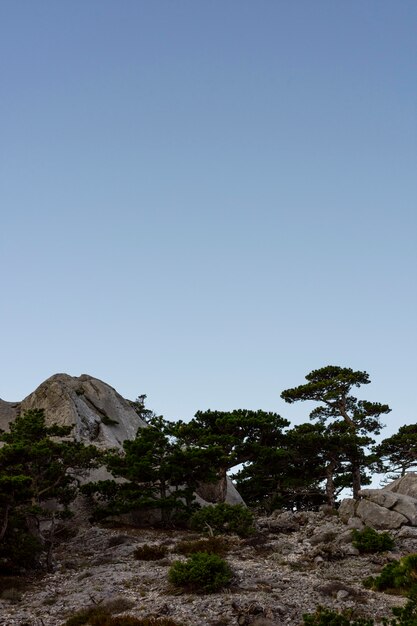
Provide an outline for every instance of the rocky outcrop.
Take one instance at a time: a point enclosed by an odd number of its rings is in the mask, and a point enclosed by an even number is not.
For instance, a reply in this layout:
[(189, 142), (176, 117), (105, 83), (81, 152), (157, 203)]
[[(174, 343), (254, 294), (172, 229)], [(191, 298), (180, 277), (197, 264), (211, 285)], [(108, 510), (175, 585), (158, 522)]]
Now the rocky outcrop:
[[(62, 373), (58, 373), (45, 380), (38, 388), (21, 402), (13, 403), (0, 400), (0, 429), (6, 429), (19, 413), (31, 409), (44, 409), (47, 425), (56, 424), (63, 426), (72, 426), (74, 438), (86, 444), (92, 444), (101, 449), (122, 448), (123, 442), (134, 438), (139, 428), (147, 426), (145, 422), (137, 415), (130, 402), (122, 397), (114, 388), (98, 379), (86, 374), (76, 377)], [(212, 494), (206, 501), (211, 502), (225, 501), (230, 504), (244, 503), (230, 478), (225, 481), (219, 481), (219, 484), (202, 486), (199, 502), (204, 503), (204, 493), (207, 489)], [(109, 478), (104, 470), (95, 470), (94, 480)]]
[(410, 472), (397, 479), (385, 487), (382, 491), (388, 491), (412, 497), (417, 499), (417, 473)]
[(345, 499), (339, 509), (339, 514), (342, 520), (353, 525), (355, 517), (366, 525), (376, 529), (389, 530), (397, 529), (404, 526), (417, 526), (417, 474), (411, 473), (398, 479), (383, 489), (364, 489), (359, 492), (360, 500)]
[(66, 374), (56, 374), (45, 381), (31, 394), (24, 399), (19, 407), (22, 412), (31, 409), (44, 409), (47, 423), (54, 423), (64, 426), (73, 426), (75, 438), (80, 441), (93, 444), (100, 448), (121, 447), (124, 440), (134, 438), (139, 427), (146, 426), (145, 422), (139, 418), (132, 406), (113, 388), (100, 380), (85, 374), (78, 377), (73, 377)]
[(10, 423), (17, 417), (18, 411), (19, 403), (15, 402), (8, 402), (0, 399), (0, 430), (7, 430)]

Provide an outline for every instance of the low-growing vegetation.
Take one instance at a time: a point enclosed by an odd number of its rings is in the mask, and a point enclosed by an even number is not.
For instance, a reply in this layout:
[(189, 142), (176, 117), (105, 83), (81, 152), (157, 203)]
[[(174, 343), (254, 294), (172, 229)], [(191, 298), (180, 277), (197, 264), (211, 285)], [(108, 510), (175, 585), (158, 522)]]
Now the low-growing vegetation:
[(132, 608), (132, 602), (125, 598), (121, 597), (112, 601), (97, 605), (90, 606), (77, 612), (66, 620), (63, 626), (161, 626), (183, 626), (169, 618), (151, 616), (139, 618), (131, 615), (117, 615)]
[(128, 615), (126, 616), (116, 616), (118, 617), (109, 616), (103, 619), (101, 618), (94, 618), (91, 622), (91, 626), (182, 626), (181, 624), (169, 618), (163, 618), (150, 617), (140, 618)]
[(222, 556), (226, 554), (229, 548), (225, 538), (218, 536), (214, 536), (193, 541), (185, 541), (179, 542), (176, 546), (175, 551), (184, 555), (188, 555), (199, 552), (205, 552), (209, 554), (215, 554)]
[[(348, 611), (339, 612), (319, 606), (314, 613), (303, 615), (304, 626), (374, 626), (374, 620), (371, 618), (354, 617), (352, 610)], [(386, 617), (382, 619), (383, 626), (416, 626), (417, 622), (417, 596), (412, 593), (407, 603), (404, 607), (396, 607), (392, 609), (393, 617), (389, 618)]]
[(417, 589), (417, 554), (410, 554), (394, 562), (388, 563), (383, 569), (379, 575), (375, 577), (369, 577), (364, 582), (365, 586), (371, 589), (379, 591), (383, 591), (405, 595), (412, 593)]
[(360, 553), (374, 553), (388, 551), (393, 549), (395, 544), (393, 537), (387, 532), (383, 532), (379, 533), (374, 529), (370, 527), (366, 527), (361, 531), (354, 529), (352, 532), (353, 545), (358, 549)]
[(371, 619), (359, 618), (352, 618), (352, 611), (339, 612), (323, 607), (319, 606), (314, 613), (303, 615), (304, 626), (373, 626), (375, 622)]
[(230, 505), (226, 503), (219, 503), (219, 504), (207, 506), (194, 513), (191, 519), (191, 528), (211, 534), (236, 534), (242, 537), (247, 537), (255, 532), (253, 513), (243, 505)]
[(151, 561), (161, 560), (167, 556), (168, 550), (166, 546), (162, 545), (155, 544), (153, 545), (145, 544), (135, 549), (134, 554), (134, 558), (138, 560)]
[(232, 577), (232, 573), (227, 562), (217, 555), (203, 552), (197, 552), (190, 557), (187, 561), (177, 561), (171, 566), (168, 576), (169, 582), (176, 586), (190, 591), (208, 593), (212, 593), (217, 591), (228, 584)]

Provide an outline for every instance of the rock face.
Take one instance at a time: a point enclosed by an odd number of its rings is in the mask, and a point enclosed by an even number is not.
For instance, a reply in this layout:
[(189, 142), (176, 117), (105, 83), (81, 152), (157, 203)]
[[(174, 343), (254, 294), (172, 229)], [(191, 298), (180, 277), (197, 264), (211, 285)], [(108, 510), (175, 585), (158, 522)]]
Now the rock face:
[(360, 500), (347, 499), (342, 502), (339, 511), (341, 519), (352, 526), (358, 518), (362, 523), (375, 529), (388, 530), (398, 529), (403, 526), (417, 526), (417, 474), (409, 473), (382, 489), (364, 489), (359, 492)]
[(0, 400), (0, 430), (7, 430), (9, 423), (14, 420), (17, 415), (18, 408), (20, 403), (7, 402), (1, 399)]
[(409, 472), (391, 483), (384, 488), (384, 491), (390, 491), (404, 495), (410, 496), (417, 499), (417, 473)]
[(44, 409), (47, 423), (56, 423), (63, 426), (74, 426), (74, 437), (80, 441), (93, 444), (100, 448), (121, 447), (124, 440), (134, 438), (139, 427), (146, 426), (145, 422), (140, 419), (128, 401), (123, 398), (116, 390), (100, 380), (85, 374), (78, 377), (72, 377), (66, 374), (56, 374), (45, 381), (31, 394), (24, 399), (20, 407), (21, 411), (37, 408)]

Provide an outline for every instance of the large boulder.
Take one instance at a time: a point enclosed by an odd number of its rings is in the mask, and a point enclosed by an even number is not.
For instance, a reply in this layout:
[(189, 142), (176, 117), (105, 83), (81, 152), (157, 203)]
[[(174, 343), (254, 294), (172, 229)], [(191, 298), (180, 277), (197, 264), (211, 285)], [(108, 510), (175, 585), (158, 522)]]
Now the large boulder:
[(369, 500), (363, 499), (358, 502), (356, 509), (356, 514), (363, 522), (367, 526), (377, 529), (385, 530), (396, 529), (409, 522), (407, 518), (401, 514), (379, 505)]
[(23, 400), (20, 406), (21, 412), (36, 408), (45, 410), (46, 422), (50, 424), (54, 423), (64, 426), (72, 426), (74, 437), (79, 441), (93, 444), (102, 449), (117, 447), (121, 448), (124, 440), (134, 438), (139, 427), (143, 427), (147, 424), (139, 417), (129, 402), (122, 397), (115, 389), (100, 380), (85, 374), (78, 377), (73, 377), (66, 374), (56, 374), (47, 379), (32, 393)]
[(410, 472), (395, 480), (391, 483), (382, 489), (382, 491), (388, 491), (412, 497), (417, 499), (417, 473)]
[(407, 475), (395, 481), (383, 489), (364, 489), (359, 492), (360, 500), (347, 499), (342, 502), (339, 511), (339, 515), (344, 522), (351, 524), (356, 518), (364, 524), (377, 529), (385, 530), (389, 529), (393, 530), (405, 526), (417, 526), (417, 497), (412, 497), (412, 493), (417, 494), (417, 475)]

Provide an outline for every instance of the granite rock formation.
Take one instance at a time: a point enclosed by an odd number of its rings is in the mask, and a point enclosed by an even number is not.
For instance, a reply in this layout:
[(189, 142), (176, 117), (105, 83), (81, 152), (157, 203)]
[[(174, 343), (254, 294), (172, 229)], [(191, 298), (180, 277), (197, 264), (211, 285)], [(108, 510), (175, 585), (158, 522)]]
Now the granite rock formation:
[(417, 527), (417, 474), (409, 473), (393, 482), (382, 489), (364, 489), (359, 492), (360, 500), (344, 499), (339, 509), (339, 514), (342, 520), (353, 525), (360, 523), (381, 530), (389, 530), (398, 529), (405, 526)]

